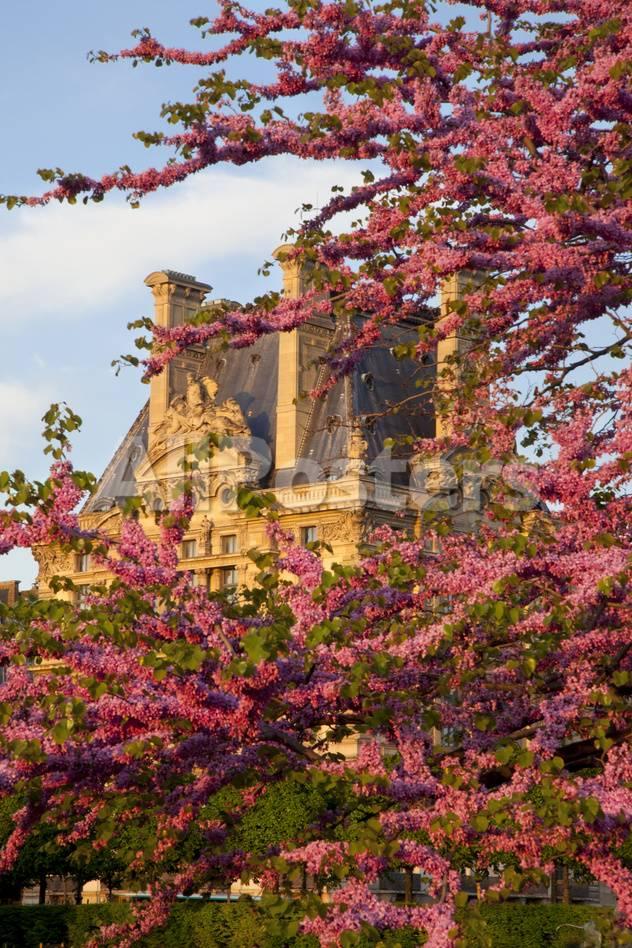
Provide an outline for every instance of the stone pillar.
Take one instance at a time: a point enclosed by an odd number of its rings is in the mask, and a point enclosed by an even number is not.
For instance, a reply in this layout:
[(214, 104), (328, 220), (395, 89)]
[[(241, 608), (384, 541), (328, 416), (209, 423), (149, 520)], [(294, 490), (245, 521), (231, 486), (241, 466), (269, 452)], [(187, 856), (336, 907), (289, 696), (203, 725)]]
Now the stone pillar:
[(309, 274), (307, 269), (304, 265), (302, 266), (298, 261), (288, 258), (294, 249), (292, 244), (282, 244), (273, 251), (273, 255), (281, 267), (283, 276), (283, 287), (285, 297), (291, 299), (298, 299), (307, 289), (309, 285)]
[[(198, 312), (207, 294), (211, 288), (208, 284), (198, 282), (193, 276), (169, 270), (151, 272), (143, 282), (151, 289), (154, 299), (154, 323), (160, 327), (169, 328), (184, 324)], [(151, 446), (155, 430), (162, 420), (171, 400), (172, 395), (171, 376), (171, 367), (167, 366), (159, 375), (152, 377), (150, 383), (149, 442)]]
[[(326, 352), (330, 334), (319, 325), (308, 323), (295, 330), (279, 333), (277, 417), (275, 455), (275, 466), (278, 471), (295, 467), (312, 405), (311, 400), (300, 393), (311, 389), (316, 383), (318, 371), (314, 364), (318, 357)], [(309, 286), (309, 275), (306, 268), (286, 256), (292, 251), (292, 245), (282, 245), (273, 252), (283, 271), (284, 296), (289, 299), (299, 299)]]
[[(456, 334), (451, 334), (438, 341), (436, 353), (436, 382), (438, 402), (444, 402), (458, 386), (460, 366), (460, 361), (467, 352), (472, 343)], [(461, 298), (467, 287), (479, 285), (482, 275), (464, 271), (454, 274), (442, 282), (440, 290), (440, 316), (437, 326), (438, 328), (454, 314), (449, 305)], [(442, 437), (449, 435), (452, 428), (449, 413), (435, 413), (436, 421), (436, 437)]]

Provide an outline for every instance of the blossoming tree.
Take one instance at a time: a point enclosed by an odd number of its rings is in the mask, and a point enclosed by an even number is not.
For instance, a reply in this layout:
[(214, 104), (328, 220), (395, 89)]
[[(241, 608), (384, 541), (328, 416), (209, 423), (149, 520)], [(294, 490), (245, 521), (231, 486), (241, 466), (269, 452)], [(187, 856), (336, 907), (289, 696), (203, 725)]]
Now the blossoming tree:
[[(296, 301), (270, 293), (240, 310), (229, 307), (170, 330), (144, 322), (147, 378), (187, 346), (221, 337), (236, 347), (301, 324), (317, 309), (341, 327), (330, 362), (332, 379), (348, 370), (391, 322), (424, 313), (417, 340), (394, 355), (436, 362), (437, 341), (457, 338), (452, 354), (436, 366), (430, 393), (438, 420), (437, 438), (412, 445), (416, 458), (451, 457), (458, 474), (471, 462), (515, 462), (521, 449), (529, 451), (521, 482), (541, 503), (515, 504), (515, 486), (492, 483), (477, 529), (457, 534), (447, 513), (431, 511), (420, 539), (379, 531), (354, 566), (324, 571), (317, 550), (298, 549), (279, 527), (270, 501), (245, 494), (242, 503), (261, 508), (275, 552), (259, 558), (259, 583), (234, 602), (204, 593), (178, 565), (177, 549), (192, 508), (188, 481), (163, 518), (161, 540), (154, 544), (130, 515), (117, 541), (81, 531), (75, 510), (92, 480), (69, 463), (68, 438), (78, 419), (58, 407), (48, 413), (46, 433), (54, 459), (49, 481), (31, 484), (20, 472), (1, 475), (0, 552), (50, 543), (91, 552), (116, 578), (80, 604), (25, 599), (1, 612), (1, 655), (11, 668), (1, 689), (0, 793), (25, 795), (0, 866), (8, 868), (37, 826), (53, 821), (65, 843), (103, 847), (122, 823), (152, 823), (145, 848), (134, 854), (132, 867), (153, 880), (154, 898), (130, 928), (105, 930), (102, 937), (125, 946), (167, 917), (176, 893), (245, 877), (260, 879), (277, 925), (283, 928), (285, 887), (308, 874), (316, 883), (296, 893), (286, 933), (300, 928), (324, 945), (376, 944), (385, 932), (410, 926), (437, 948), (458, 941), (459, 871), (499, 868), (500, 882), (485, 898), (521, 891), (559, 861), (573, 861), (613, 888), (622, 920), (632, 923), (632, 875), (623, 858), (632, 812), (630, 732), (629, 531), (626, 491), (632, 447), (630, 370), (619, 361), (630, 338), (630, 6), (619, 0), (472, 0), (465, 19), (421, 0), (290, 0), (286, 8), (254, 12), (225, 1), (216, 18), (194, 20), (211, 51), (173, 50), (142, 30), (133, 48), (96, 59), (208, 67), (191, 102), (163, 106), (177, 134), (138, 134), (142, 141), (174, 148), (174, 160), (139, 174), (125, 167), (99, 180), (57, 169), (41, 173), (52, 188), (39, 198), (5, 196), (6, 205), (101, 199), (118, 188), (136, 204), (144, 195), (221, 162), (241, 164), (277, 155), (358, 162), (358, 186), (311, 213), (294, 235), (296, 257), (311, 268), (311, 287)], [(323, 808), (293, 837), (255, 851), (240, 846), (239, 827), (275, 783), (288, 777), (322, 793)], [(382, 871), (396, 867), (421, 872), (431, 900), (397, 906), (377, 900), (370, 887)], [(431, 318), (438, 285), (458, 277), (463, 291), (437, 319)], [(266, 61), (267, 82), (232, 78), (245, 53)], [(359, 737), (357, 758), (341, 759), (330, 746), (350, 733)], [(341, 211), (357, 215), (354, 225), (331, 226)], [(217, 804), (231, 787), (230, 808)]]

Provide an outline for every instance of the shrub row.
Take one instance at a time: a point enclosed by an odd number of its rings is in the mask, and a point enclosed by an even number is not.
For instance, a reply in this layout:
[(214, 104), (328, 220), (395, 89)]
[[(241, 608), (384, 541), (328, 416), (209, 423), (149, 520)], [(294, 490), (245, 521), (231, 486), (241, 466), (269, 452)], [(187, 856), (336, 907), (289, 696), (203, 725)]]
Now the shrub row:
[[(168, 925), (143, 939), (138, 948), (218, 948), (223, 945), (238, 948), (283, 948), (287, 945), (293, 948), (314, 948), (317, 944), (314, 939), (300, 935), (290, 940), (272, 938), (263, 934), (264, 926), (255, 905), (247, 901), (229, 904), (197, 903), (181, 903), (175, 906)], [(130, 907), (122, 902), (101, 905), (65, 906), (26, 906), (0, 905), (0, 948), (37, 948), (63, 945), (67, 948), (81, 948), (101, 925), (125, 921), (131, 917)]]
[[(581, 933), (576, 929), (559, 926), (582, 925), (592, 918), (605, 936), (604, 945), (615, 944), (612, 931), (612, 912), (608, 909), (579, 905), (528, 905), (506, 903), (498, 905), (483, 905), (478, 909), (472, 906), (463, 911), (467, 948), (568, 948), (582, 944)], [(289, 939), (266, 936), (263, 921), (255, 904), (246, 901), (229, 904), (181, 903), (175, 907), (168, 926), (143, 939), (140, 948), (253, 948), (315, 948), (317, 941), (304, 935)], [(81, 948), (102, 924), (123, 921), (129, 917), (130, 907), (124, 904), (107, 904), (98, 906), (0, 906), (0, 948), (37, 948), (41, 945)], [(413, 948), (421, 943), (416, 933), (404, 931), (388, 938), (384, 943), (394, 948)]]
[(582, 933), (568, 925), (581, 926), (592, 919), (604, 935), (603, 946), (615, 946), (612, 910), (588, 905), (542, 904), (522, 904), (510, 902), (497, 904), (482, 904), (479, 909), (470, 911), (466, 919), (467, 939), (468, 948), (543, 948), (566, 948), (583, 945)]

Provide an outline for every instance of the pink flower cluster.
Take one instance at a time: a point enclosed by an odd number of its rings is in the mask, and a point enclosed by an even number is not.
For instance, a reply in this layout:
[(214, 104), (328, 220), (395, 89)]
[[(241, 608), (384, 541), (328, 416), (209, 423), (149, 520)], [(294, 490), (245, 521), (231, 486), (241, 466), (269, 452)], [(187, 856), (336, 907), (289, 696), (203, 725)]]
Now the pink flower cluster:
[[(632, 924), (632, 878), (622, 856), (632, 829), (629, 693), (632, 680), (629, 480), (632, 455), (632, 371), (620, 361), (632, 335), (628, 306), (632, 211), (625, 185), (632, 100), (625, 81), (632, 42), (632, 7), (624, 0), (473, 0), (492, 19), (486, 32), (452, 18), (448, 3), (408, 16), (409, 4), (376, 8), (337, 0), (257, 13), (221, 0), (218, 16), (202, 26), (215, 43), (209, 53), (171, 48), (144, 31), (121, 59), (208, 67), (192, 102), (165, 107), (177, 134), (150, 136), (146, 141), (176, 150), (176, 161), (137, 174), (126, 167), (101, 179), (58, 173), (49, 192), (17, 203), (43, 204), (124, 191), (134, 200), (208, 167), (285, 157), (360, 161), (365, 174), (351, 193), (337, 192), (297, 229), (294, 255), (311, 284), (297, 300), (271, 294), (168, 330), (155, 326), (145, 375), (153, 376), (187, 348), (223, 338), (235, 347), (324, 318), (335, 323), (334, 343), (315, 395), (325, 393), (378, 347), (391, 353), (393, 372), (413, 376), (416, 394), (383, 410), (439, 415), (441, 436), (398, 446), (438, 468), (450, 462), (454, 484), (430, 483), (431, 503), (410, 534), (380, 525), (354, 567), (325, 573), (319, 553), (300, 547), (278, 519), (267, 523), (277, 567), (239, 602), (208, 597), (179, 566), (178, 548), (193, 510), (187, 490), (163, 519), (160, 538), (152, 541), (140, 520), (126, 519), (117, 539), (82, 530), (76, 511), (85, 483), (68, 461), (58, 461), (43, 486), (3, 475), (7, 499), (0, 513), (0, 555), (17, 547), (80, 552), (88, 543), (113, 581), (81, 603), (23, 600), (13, 609), (0, 605), (0, 660), (10, 668), (0, 688), (0, 797), (30, 788), (1, 864), (8, 869), (44, 815), (58, 821), (62, 837), (99, 846), (106, 812), (155, 815), (159, 838), (151, 858), (139, 850), (132, 867), (157, 879), (151, 904), (131, 926), (109, 928), (103, 936), (125, 946), (165, 920), (179, 889), (229, 883), (247, 875), (282, 893), (286, 863), (328, 880), (329, 899), (301, 925), (325, 946), (341, 945), (344, 933), (415, 927), (437, 948), (454, 940), (454, 903), (462, 866), (484, 876), (500, 863), (516, 866), (505, 881), (519, 889), (570, 855), (616, 892), (619, 917)], [(272, 786), (285, 778), (321, 795), (322, 809), (299, 838), (259, 853), (238, 849), (234, 833)], [(429, 896), (427, 905), (393, 905), (378, 899), (374, 883), (384, 869), (419, 873)], [(268, 83), (230, 78), (243, 52), (264, 59), (273, 72)], [(227, 787), (240, 792), (233, 813), (206, 811)], [(460, 297), (436, 306), (437, 289), (458, 281)], [(475, 466), (480, 503), (462, 516)], [(391, 326), (404, 325), (408, 340), (394, 346)], [(461, 355), (445, 355), (445, 341), (457, 337)], [(340, 752), (358, 742), (355, 758)]]

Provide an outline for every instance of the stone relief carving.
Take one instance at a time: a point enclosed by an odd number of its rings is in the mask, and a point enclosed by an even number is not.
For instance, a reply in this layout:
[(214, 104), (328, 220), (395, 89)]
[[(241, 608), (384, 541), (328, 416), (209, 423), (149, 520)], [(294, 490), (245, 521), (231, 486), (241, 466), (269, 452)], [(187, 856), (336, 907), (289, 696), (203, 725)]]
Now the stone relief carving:
[(116, 500), (114, 497), (106, 496), (102, 496), (97, 503), (94, 508), (94, 513), (103, 513), (109, 511), (116, 506)]
[(98, 530), (102, 530), (109, 535), (119, 535), (123, 519), (123, 515), (121, 510), (117, 508), (115, 512), (107, 514), (105, 517), (101, 516), (96, 526)]
[(356, 542), (362, 538), (363, 534), (363, 517), (361, 512), (357, 511), (345, 511), (334, 521), (319, 525), (320, 536), (325, 543), (331, 543), (339, 541)]
[(443, 466), (435, 466), (428, 470), (425, 480), (425, 487), (428, 494), (447, 496), (456, 492), (459, 486), (455, 475), (448, 469)]
[(54, 575), (64, 575), (74, 571), (73, 554), (67, 553), (55, 546), (47, 546), (34, 549), (33, 552), (38, 563), (39, 569), (37, 580), (38, 584), (48, 584)]
[(216, 404), (217, 384), (211, 377), (195, 378), (191, 372), (187, 379), (186, 394), (175, 397), (156, 430), (154, 437), (153, 451), (158, 452), (166, 447), (170, 439), (187, 434), (192, 434), (201, 437), (207, 433), (229, 436), (249, 436), (250, 432), (240, 407), (234, 399), (230, 398), (220, 404)]

